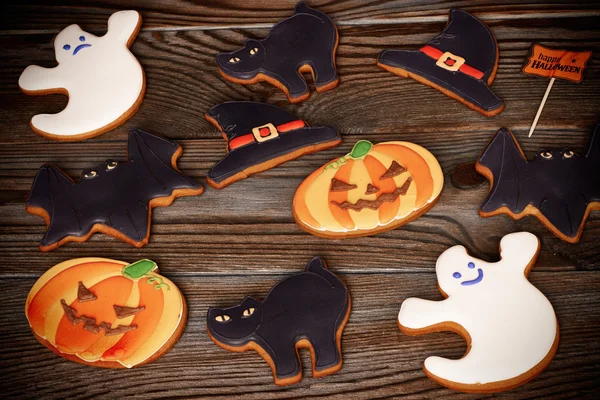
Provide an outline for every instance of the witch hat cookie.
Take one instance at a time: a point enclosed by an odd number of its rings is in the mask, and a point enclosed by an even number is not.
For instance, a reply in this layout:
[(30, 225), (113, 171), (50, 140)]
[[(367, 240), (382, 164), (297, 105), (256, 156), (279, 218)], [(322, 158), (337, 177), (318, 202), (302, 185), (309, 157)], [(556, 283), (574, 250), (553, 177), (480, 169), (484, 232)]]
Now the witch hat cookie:
[(211, 168), (206, 177), (207, 183), (213, 187), (219, 189), (254, 174), (274, 167), (286, 161), (324, 149), (339, 145), (342, 141), (339, 135), (332, 127), (309, 127), (306, 123), (295, 116), (277, 107), (268, 104), (256, 102), (234, 102), (225, 103), (215, 106), (209, 110), (205, 117), (223, 133), (223, 137), (228, 143), (226, 156)]
[(377, 65), (386, 70), (403, 77), (409, 77), (434, 88), (488, 117), (499, 114), (504, 108), (503, 102), (488, 88), (494, 80), (498, 64), (498, 50), (495, 38), (484, 23), (465, 11), (455, 9), (450, 11), (449, 23), (441, 34), (417, 51), (395, 50), (384, 50), (378, 57)]

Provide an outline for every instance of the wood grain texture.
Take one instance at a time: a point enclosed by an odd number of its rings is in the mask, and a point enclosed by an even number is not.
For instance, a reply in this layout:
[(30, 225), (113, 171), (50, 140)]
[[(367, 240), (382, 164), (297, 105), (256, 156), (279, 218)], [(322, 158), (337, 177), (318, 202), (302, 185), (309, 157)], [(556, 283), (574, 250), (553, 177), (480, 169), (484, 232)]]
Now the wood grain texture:
[[(341, 33), (337, 59), (340, 87), (324, 93), (313, 93), (308, 101), (290, 106), (282, 92), (268, 84), (238, 85), (223, 80), (216, 70), (215, 54), (239, 48), (247, 37), (263, 38), (272, 24), (292, 14), (293, 0), (157, 1), (57, 1), (11, 0), (0, 5), (0, 288), (5, 312), (0, 314), (0, 370), (3, 396), (37, 398), (186, 398), (193, 397), (267, 399), (298, 398), (480, 398), (488, 396), (462, 394), (444, 389), (425, 377), (420, 366), (428, 355), (460, 357), (466, 345), (458, 335), (447, 333), (410, 337), (402, 335), (394, 322), (402, 301), (409, 296), (438, 299), (434, 265), (439, 254), (454, 244), (463, 244), (472, 255), (488, 261), (498, 260), (498, 242), (503, 235), (523, 229), (535, 233), (543, 244), (539, 259), (531, 274), (531, 280), (553, 303), (562, 330), (558, 354), (545, 372), (528, 384), (494, 398), (595, 398), (600, 390), (600, 212), (591, 213), (580, 242), (573, 246), (554, 237), (534, 217), (515, 222), (507, 217), (480, 218), (476, 211), (488, 192), (488, 185), (466, 191), (451, 186), (449, 175), (457, 164), (475, 160), (492, 136), (502, 125), (512, 129), (528, 157), (542, 147), (570, 147), (581, 152), (594, 124), (600, 120), (600, 4), (596, 1), (436, 1), (308, 1), (333, 17)], [(46, 269), (68, 258), (98, 256), (133, 262), (141, 258), (152, 258), (185, 294), (189, 308), (188, 325), (179, 343), (164, 358), (142, 368), (124, 371), (99, 370), (66, 362), (40, 345), (30, 332), (22, 309), (30, 287)], [(83, 169), (109, 159), (125, 159), (127, 131), (136, 127), (173, 139), (185, 149), (178, 165), (184, 173), (202, 182), (207, 190), (201, 196), (177, 199), (171, 207), (154, 209), (150, 243), (140, 250), (105, 235), (96, 235), (85, 244), (68, 244), (50, 253), (41, 253), (37, 246), (45, 230), (42, 219), (25, 213), (25, 200), (38, 167), (50, 161), (77, 178)], [(263, 297), (277, 281), (301, 269), (313, 255), (320, 255), (348, 284), (354, 306), (343, 337), (344, 365), (339, 373), (323, 379), (311, 379), (308, 353), (302, 353), (305, 376), (299, 384), (284, 388), (274, 386), (268, 366), (254, 353), (232, 354), (215, 346), (206, 335), (205, 317), (208, 307), (233, 305), (248, 294)], [(291, 212), (292, 194), (305, 176), (326, 162), (348, 152), (360, 138), (373, 141), (408, 140), (428, 148), (438, 159), (447, 177), (440, 200), (427, 214), (399, 229), (366, 238), (330, 240), (310, 236), (294, 224)], [(20, 93), (16, 80), (27, 65), (55, 66), (52, 41), (55, 34), (70, 23), (79, 23), (84, 29), (103, 35), (109, 14), (123, 8), (139, 9), (145, 22), (132, 50), (144, 67), (147, 80), (146, 98), (137, 114), (121, 128), (82, 143), (57, 143), (35, 135), (27, 125), (33, 114), (59, 112), (68, 101), (61, 95), (30, 97)], [(500, 50), (499, 71), (491, 89), (505, 102), (506, 108), (498, 117), (486, 118), (432, 89), (376, 68), (377, 53), (388, 48), (416, 49), (443, 30), (450, 7), (462, 8), (485, 20), (496, 35)], [(226, 100), (258, 100), (278, 105), (314, 125), (333, 125), (343, 134), (342, 146), (302, 157), (218, 191), (204, 185), (205, 172), (225, 154), (225, 141), (203, 116), (210, 107)], [(525, 138), (548, 81), (522, 74), (519, 70), (533, 42), (552, 47), (593, 50), (582, 84), (557, 81), (532, 139)]]

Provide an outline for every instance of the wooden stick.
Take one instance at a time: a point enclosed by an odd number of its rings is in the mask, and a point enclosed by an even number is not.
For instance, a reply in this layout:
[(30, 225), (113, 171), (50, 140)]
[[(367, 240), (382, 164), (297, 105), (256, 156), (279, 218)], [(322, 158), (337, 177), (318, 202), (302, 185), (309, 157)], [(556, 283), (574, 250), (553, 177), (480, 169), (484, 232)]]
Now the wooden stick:
[(544, 107), (552, 87), (555, 80), (554, 76), (550, 81), (537, 112), (532, 125), (530, 129), (528, 137), (531, 137), (533, 132), (535, 129), (542, 111)]

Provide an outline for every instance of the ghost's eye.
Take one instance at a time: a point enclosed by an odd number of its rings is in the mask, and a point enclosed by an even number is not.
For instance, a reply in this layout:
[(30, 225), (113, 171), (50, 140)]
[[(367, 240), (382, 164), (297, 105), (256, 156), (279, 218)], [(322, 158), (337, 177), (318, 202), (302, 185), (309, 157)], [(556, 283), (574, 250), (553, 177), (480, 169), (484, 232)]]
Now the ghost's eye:
[(234, 58), (230, 58), (228, 62), (234, 64), (239, 62), (240, 60), (240, 58), (236, 57), (232, 57)]
[(468, 268), (472, 269), (475, 268), (475, 264), (473, 262), (469, 262), (468, 264)]
[(574, 156), (576, 154), (571, 150), (566, 150), (565, 152), (564, 150), (562, 154), (564, 158), (570, 158)]
[(461, 278), (462, 275), (458, 272), (454, 272), (453, 275), (453, 277), (457, 279)]
[(97, 172), (93, 170), (85, 170), (83, 174), (83, 176), (85, 179), (89, 179), (93, 178), (97, 176)]
[(221, 323), (229, 321), (231, 319), (228, 315), (224, 314), (223, 315), (219, 315), (215, 317), (215, 319), (216, 321)]
[(82, 43), (83, 42), (85, 41), (85, 37), (84, 36), (80, 36), (79, 39)]
[(254, 313), (255, 309), (254, 307), (251, 307), (243, 311), (243, 317), (248, 317), (252, 315)]
[(68, 51), (71, 48), (70, 45), (67, 44), (63, 46), (63, 49)]
[(553, 157), (552, 153), (547, 151), (545, 151), (541, 153), (541, 156), (546, 159), (552, 159)]
[(106, 169), (108, 170), (112, 170), (117, 167), (118, 163), (118, 162), (111, 160), (107, 160), (105, 164), (106, 164)]
[(331, 187), (330, 189), (332, 192), (347, 191), (357, 188), (357, 185), (345, 183), (345, 182), (332, 178), (331, 181)]
[(257, 54), (259, 50), (256, 46), (254, 49), (253, 47), (250, 51), (250, 54), (253, 55)]

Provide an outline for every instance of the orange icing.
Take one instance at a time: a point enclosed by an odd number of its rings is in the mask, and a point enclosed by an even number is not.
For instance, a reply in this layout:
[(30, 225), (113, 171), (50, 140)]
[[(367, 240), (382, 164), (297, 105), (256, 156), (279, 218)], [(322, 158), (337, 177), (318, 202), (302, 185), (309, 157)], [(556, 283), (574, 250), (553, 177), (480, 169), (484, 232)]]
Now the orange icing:
[[(371, 155), (367, 155), (364, 159), (365, 166), (366, 166), (374, 186), (379, 189), (378, 196), (384, 193), (392, 193), (396, 188), (395, 180), (391, 178), (380, 180), (380, 177), (386, 172), (389, 167), (387, 169), (381, 162)], [(393, 203), (386, 202), (381, 205), (379, 209), (379, 220), (381, 224), (386, 224), (395, 218), (399, 209), (402, 196), (399, 196)]]
[[(336, 220), (345, 228), (349, 230), (354, 229), (355, 225), (348, 210), (344, 210), (332, 203), (334, 201), (340, 204), (348, 200), (348, 191), (340, 191), (334, 192), (330, 191), (331, 182), (328, 183), (327, 187), (323, 190), (327, 190), (328, 196), (329, 209)], [(335, 175), (334, 178), (345, 183), (353, 183), (350, 182), (354, 160), (349, 159), (347, 163), (341, 165), (338, 171)]]

